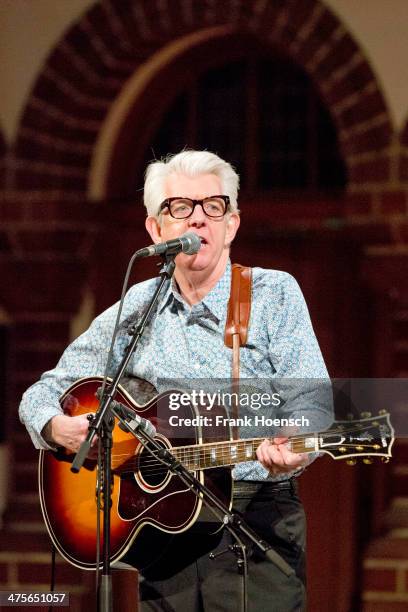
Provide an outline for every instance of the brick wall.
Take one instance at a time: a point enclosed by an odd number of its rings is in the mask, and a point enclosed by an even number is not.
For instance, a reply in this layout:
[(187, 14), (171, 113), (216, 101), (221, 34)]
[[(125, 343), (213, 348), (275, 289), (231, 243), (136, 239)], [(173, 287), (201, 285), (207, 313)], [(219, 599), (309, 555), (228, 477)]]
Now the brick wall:
[[(373, 488), (376, 492), (374, 510), (376, 517), (374, 524), (374, 534), (365, 552), (363, 567), (362, 608), (365, 612), (373, 612), (384, 610), (392, 612), (406, 609), (408, 605), (408, 582), (406, 581), (408, 557), (406, 542), (408, 533), (408, 439), (398, 437), (393, 449), (393, 458), (386, 470), (376, 472), (377, 477), (372, 480)], [(377, 323), (373, 346), (377, 356), (374, 366), (374, 373), (381, 377), (407, 378), (408, 370), (408, 349), (407, 345), (408, 319), (408, 295), (404, 280), (407, 270), (407, 259), (401, 244), (396, 247), (389, 247), (385, 253), (375, 249), (367, 259), (364, 274), (378, 297)], [(405, 423), (405, 406), (401, 405), (399, 413), (394, 406), (393, 413)], [(395, 202), (402, 201), (399, 194)]]
[[(143, 95), (134, 104), (143, 104), (144, 113), (125, 112), (113, 147), (105, 191), (115, 202), (89, 202), (88, 194), (91, 166), (104, 120), (130, 76), (168, 42), (191, 32), (223, 25), (265, 41), (300, 64), (313, 79), (337, 127), (341, 149), (348, 171), (347, 194), (333, 202), (322, 202), (319, 214), (299, 198), (293, 207), (284, 207), (273, 221), (294, 232), (340, 227), (344, 236), (361, 250), (362, 281), (373, 289), (373, 299), (382, 315), (373, 331), (381, 351), (381, 360), (374, 353), (372, 371), (385, 377), (395, 370), (387, 370), (385, 365), (399, 359), (406, 373), (406, 300), (398, 293), (400, 283), (405, 281), (408, 256), (408, 219), (407, 198), (408, 176), (408, 128), (395, 135), (381, 89), (360, 47), (336, 16), (317, 0), (295, 0), (291, 2), (228, 1), (223, 3), (146, 0), (127, 2), (115, 0), (95, 5), (78, 23), (71, 27), (47, 59), (26, 104), (15, 145), (9, 150), (0, 138), (0, 184), (2, 188), (0, 241), (1, 305), (10, 315), (13, 326), (13, 358), (16, 365), (9, 381), (14, 451), (13, 490), (0, 556), (0, 583), (3, 587), (27, 584), (32, 576), (43, 585), (46, 573), (48, 543), (39, 517), (35, 483), (36, 455), (15, 416), (20, 394), (44, 370), (52, 366), (69, 339), (71, 322), (81, 303), (83, 287), (89, 286), (94, 293), (98, 312), (119, 296), (120, 279), (130, 253), (144, 242), (141, 209), (119, 203), (127, 197), (128, 177), (134, 169), (134, 157), (142, 154), (133, 139), (122, 138), (124, 133), (143, 134), (148, 123), (151, 98)], [(376, 548), (369, 548), (365, 562), (364, 597), (369, 610), (391, 605), (391, 595), (405, 593), (405, 557), (396, 556), (394, 566), (383, 567)], [(60, 565), (62, 577), (89, 592), (89, 581)], [(401, 459), (392, 467), (394, 483), (404, 480), (405, 460)], [(246, 233), (257, 229), (255, 201), (252, 215), (246, 219)], [(389, 343), (388, 328), (398, 327), (398, 343)], [(172, 83), (164, 66), (159, 80), (170, 88)], [(388, 498), (385, 494), (377, 501), (381, 511)], [(397, 497), (406, 497), (403, 486)], [(369, 281), (362, 270), (370, 269)], [(344, 561), (341, 571), (350, 572)], [(335, 545), (328, 554), (335, 558)], [(318, 575), (318, 564), (311, 571)]]

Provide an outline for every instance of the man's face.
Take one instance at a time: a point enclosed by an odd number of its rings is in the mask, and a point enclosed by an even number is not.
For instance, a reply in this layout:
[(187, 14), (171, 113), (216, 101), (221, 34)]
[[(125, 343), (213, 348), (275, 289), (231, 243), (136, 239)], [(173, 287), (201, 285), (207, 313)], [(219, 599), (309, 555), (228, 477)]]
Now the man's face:
[[(201, 271), (208, 270), (209, 274), (218, 270), (223, 271), (229, 255), (229, 247), (235, 235), (239, 225), (239, 215), (235, 213), (228, 213), (222, 218), (210, 218), (204, 212), (201, 206), (197, 204), (192, 215), (186, 219), (175, 219), (169, 213), (168, 208), (165, 208), (158, 221), (150, 216), (146, 221), (146, 226), (149, 233), (155, 243), (176, 238), (188, 231), (192, 231), (203, 239), (199, 252), (195, 255), (179, 254), (176, 259), (177, 268), (186, 271)], [(187, 197), (193, 199), (200, 199), (215, 195), (223, 195), (220, 179), (212, 174), (206, 174), (193, 178), (178, 174), (173, 174), (166, 178), (165, 187), (165, 197)]]

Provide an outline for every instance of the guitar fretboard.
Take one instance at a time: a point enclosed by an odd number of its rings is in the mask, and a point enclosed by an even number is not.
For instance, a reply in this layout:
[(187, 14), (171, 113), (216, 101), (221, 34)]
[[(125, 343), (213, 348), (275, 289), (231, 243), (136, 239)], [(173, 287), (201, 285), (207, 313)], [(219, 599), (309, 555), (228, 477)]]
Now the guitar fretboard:
[[(172, 452), (179, 461), (188, 469), (192, 471), (232, 465), (242, 462), (256, 460), (256, 450), (264, 438), (255, 438), (253, 439), (243, 439), (235, 441), (230, 441), (207, 443), (198, 446), (187, 446), (173, 447)], [(317, 438), (310, 436), (303, 439), (300, 438), (289, 440), (287, 445), (292, 452), (298, 453), (311, 452), (317, 450)]]
[[(391, 447), (394, 441), (393, 430), (387, 414), (370, 417), (357, 421), (336, 421), (328, 431), (304, 434), (289, 438), (285, 444), (293, 453), (308, 453), (322, 451), (337, 459), (363, 457), (366, 463), (371, 462), (370, 456), (378, 456), (386, 459), (391, 457)], [(180, 461), (189, 471), (196, 471), (226, 466), (232, 466), (238, 463), (256, 460), (256, 450), (264, 438), (250, 438), (248, 439), (207, 442), (203, 444), (197, 444), (169, 447), (176, 460)], [(138, 469), (153, 471), (157, 474), (163, 469), (163, 463), (159, 457), (155, 457), (144, 452), (140, 456), (134, 453), (134, 446), (128, 449), (119, 450), (119, 443), (111, 456), (113, 468), (117, 473), (123, 473)]]

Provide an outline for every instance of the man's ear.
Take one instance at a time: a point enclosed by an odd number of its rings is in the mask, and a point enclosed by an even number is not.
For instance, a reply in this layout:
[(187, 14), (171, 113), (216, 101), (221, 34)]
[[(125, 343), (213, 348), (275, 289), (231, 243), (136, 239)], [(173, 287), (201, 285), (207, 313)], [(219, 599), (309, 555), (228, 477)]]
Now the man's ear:
[(231, 244), (234, 239), (240, 225), (240, 217), (238, 213), (231, 213), (227, 219), (226, 238), (226, 242), (228, 246)]
[(146, 229), (155, 244), (161, 242), (161, 227), (156, 217), (147, 216), (145, 223)]

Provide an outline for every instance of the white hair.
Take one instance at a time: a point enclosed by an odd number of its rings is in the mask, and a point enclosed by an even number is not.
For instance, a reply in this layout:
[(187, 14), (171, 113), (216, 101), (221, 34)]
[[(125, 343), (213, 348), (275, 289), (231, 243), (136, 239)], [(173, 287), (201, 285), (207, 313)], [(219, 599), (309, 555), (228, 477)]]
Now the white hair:
[(144, 194), (144, 202), (148, 216), (157, 217), (159, 213), (159, 206), (166, 199), (165, 186), (165, 181), (168, 176), (174, 174), (180, 174), (192, 178), (206, 174), (213, 174), (220, 179), (222, 187), (222, 194), (211, 194), (215, 195), (228, 195), (230, 199), (230, 210), (238, 213), (237, 198), (239, 186), (239, 176), (231, 165), (212, 152), (206, 151), (184, 150), (176, 155), (169, 155), (160, 161), (151, 162), (147, 167), (145, 175)]

